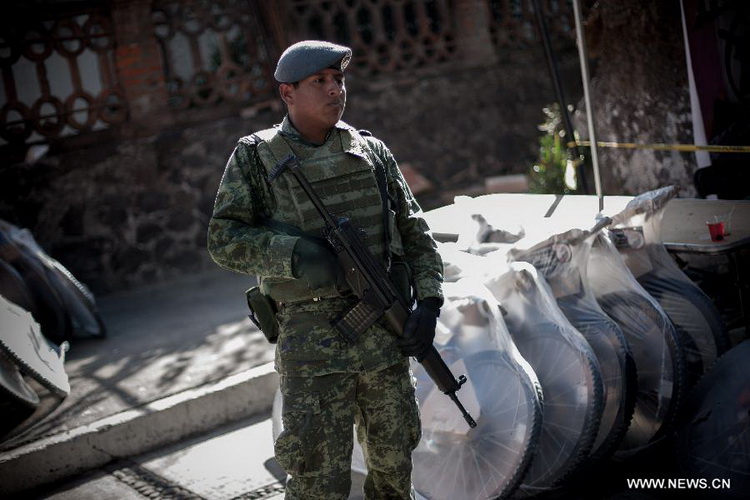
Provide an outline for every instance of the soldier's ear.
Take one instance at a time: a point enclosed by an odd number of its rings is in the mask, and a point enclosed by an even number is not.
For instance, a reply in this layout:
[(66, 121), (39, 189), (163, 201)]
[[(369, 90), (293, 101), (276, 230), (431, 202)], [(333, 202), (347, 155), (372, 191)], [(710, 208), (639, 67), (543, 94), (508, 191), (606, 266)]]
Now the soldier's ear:
[(288, 105), (293, 104), (293, 97), (294, 85), (287, 83), (281, 83), (279, 87), (279, 92), (282, 100)]

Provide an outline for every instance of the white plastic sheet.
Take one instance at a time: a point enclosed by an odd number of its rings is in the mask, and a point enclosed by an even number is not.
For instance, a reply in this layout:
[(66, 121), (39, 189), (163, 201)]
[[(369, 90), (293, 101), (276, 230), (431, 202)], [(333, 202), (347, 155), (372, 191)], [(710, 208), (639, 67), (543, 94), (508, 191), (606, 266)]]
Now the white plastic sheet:
[(674, 327), (664, 311), (633, 277), (609, 238), (603, 234), (598, 234), (594, 240), (587, 267), (588, 282), (602, 308), (621, 328), (629, 344), (635, 361), (638, 379), (638, 392), (633, 419), (617, 453), (621, 457), (638, 451), (648, 446), (666, 433), (673, 423), (678, 406), (685, 390), (685, 366), (684, 355)]
[(633, 414), (636, 397), (636, 380), (635, 365), (625, 336), (617, 324), (602, 311), (588, 283), (586, 269), (591, 247), (591, 234), (581, 230), (571, 230), (553, 235), (528, 249), (516, 248), (510, 251), (510, 258), (529, 262), (542, 274), (552, 290), (555, 302), (571, 325), (582, 334), (593, 350), (599, 362), (604, 388), (604, 407), (596, 439), (590, 453), (592, 462), (609, 456), (619, 445), (628, 427)]
[(678, 190), (674, 185), (642, 194), (636, 197), (619, 213), (613, 217), (613, 225), (609, 234), (629, 270), (648, 293), (654, 297), (667, 314), (674, 325), (683, 343), (687, 364), (689, 385), (693, 385), (718, 356), (729, 348), (730, 344), (728, 333), (719, 311), (709, 298), (679, 267), (663, 245), (661, 238), (662, 220), (666, 203), (677, 195)]
[(497, 302), (478, 280), (465, 279), (444, 285), (446, 301), (441, 313), (442, 334), (436, 338), (436, 346), (455, 376), (464, 372), (469, 379), (457, 393), (463, 402), (473, 402), (477, 428), (471, 429), (465, 424), (448, 428), (441, 423), (451, 419), (447, 414), (461, 416), (447, 397), (439, 393), (420, 365), (412, 364), (418, 381), (417, 396), (422, 407), (423, 437), (414, 454), (414, 483), (418, 492), (433, 500), (464, 498), (479, 499), (505, 497), (515, 489), (526, 471), (536, 448), (542, 419), (538, 379), (530, 365), (522, 358), (512, 340), (503, 320)]
[(530, 468), (520, 487), (531, 493), (555, 486), (574, 470), (588, 455), (596, 435), (603, 407), (603, 387), (599, 364), (589, 344), (561, 313), (545, 280), (532, 265), (524, 262), (510, 263), (510, 270), (502, 275), (487, 280), (485, 284), (506, 311), (505, 320), (514, 342), (523, 356), (533, 368), (539, 379), (544, 395), (542, 435)]

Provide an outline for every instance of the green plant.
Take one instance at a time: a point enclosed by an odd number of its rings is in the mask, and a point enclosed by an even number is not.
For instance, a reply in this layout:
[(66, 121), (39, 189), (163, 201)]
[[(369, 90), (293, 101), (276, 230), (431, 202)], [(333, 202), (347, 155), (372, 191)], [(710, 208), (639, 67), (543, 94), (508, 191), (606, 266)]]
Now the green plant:
[(566, 172), (568, 172), (568, 152), (565, 146), (565, 133), (558, 104), (554, 103), (542, 109), (547, 119), (538, 128), (546, 133), (540, 139), (540, 144), (538, 158), (531, 170), (529, 191), (533, 193), (564, 194), (571, 194), (575, 189), (574, 180), (566, 180)]

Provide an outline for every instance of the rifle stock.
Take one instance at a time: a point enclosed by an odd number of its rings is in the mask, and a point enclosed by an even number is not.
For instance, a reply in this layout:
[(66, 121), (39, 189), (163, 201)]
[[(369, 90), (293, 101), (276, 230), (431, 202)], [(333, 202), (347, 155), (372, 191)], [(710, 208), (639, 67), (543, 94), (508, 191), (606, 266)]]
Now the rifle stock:
[[(376, 321), (384, 316), (397, 335), (403, 337), (404, 326), (411, 312), (410, 305), (405, 302), (391, 281), (382, 263), (376, 259), (362, 240), (358, 232), (347, 218), (336, 218), (329, 212), (300, 169), (299, 159), (291, 155), (274, 167), (268, 181), (272, 182), (288, 169), (308, 196), (325, 222), (326, 237), (335, 249), (348, 283), (354, 292), (360, 299), (360, 303), (336, 321), (333, 326), (346, 338), (353, 341)], [(419, 361), (441, 392), (448, 395), (461, 412), (463, 417), (471, 428), (475, 428), (477, 424), (455, 394), (467, 380), (464, 374), (456, 379), (433, 345), (425, 357)]]

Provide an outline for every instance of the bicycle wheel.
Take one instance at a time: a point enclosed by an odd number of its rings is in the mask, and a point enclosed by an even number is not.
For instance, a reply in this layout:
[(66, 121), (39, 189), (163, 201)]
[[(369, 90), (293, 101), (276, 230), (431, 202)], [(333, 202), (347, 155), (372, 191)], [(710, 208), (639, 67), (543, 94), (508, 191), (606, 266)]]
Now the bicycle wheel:
[(638, 277), (638, 281), (662, 307), (674, 325), (683, 342), (688, 374), (688, 386), (692, 387), (703, 374), (730, 345), (729, 335), (718, 310), (708, 297), (696, 286), (691, 286), (687, 282), (661, 277), (658, 272), (651, 272)]
[[(489, 350), (469, 355), (458, 369), (455, 362), (449, 365), (455, 374), (466, 368), (468, 380), (459, 393), (467, 394), (472, 391), (480, 408), (476, 427), (464, 433), (454, 433), (431, 429), (429, 425), (423, 423), (431, 417), (423, 413), (422, 439), (413, 454), (413, 478), (416, 491), (432, 500), (466, 498), (476, 499), (505, 498), (515, 490), (529, 466), (538, 444), (542, 423), (541, 391), (534, 375), (528, 366), (524, 367), (501, 351)], [(456, 412), (455, 408), (448, 398), (438, 391), (424, 371), (417, 368), (414, 373), (418, 381), (418, 398), (422, 406), (428, 397), (443, 398), (446, 412)], [(447, 363), (452, 357), (449, 353), (441, 352)]]
[(696, 385), (685, 405), (684, 418), (677, 428), (677, 447), (681, 467), (689, 477), (705, 479), (724, 498), (745, 498), (750, 490), (750, 372), (747, 368), (747, 363), (750, 358), (750, 341), (746, 340), (732, 348), (720, 357)]
[[(536, 373), (544, 394), (544, 415), (540, 442), (529, 471), (522, 482), (521, 489), (524, 493), (531, 494), (557, 485), (573, 472), (587, 457), (596, 437), (603, 408), (603, 383), (599, 364), (590, 346), (582, 336), (570, 323), (557, 305), (553, 293), (554, 288), (545, 278), (535, 264), (518, 261), (509, 263), (510, 271), (486, 281), (485, 285), (506, 310), (505, 322), (520, 353)], [(563, 289), (580, 291), (580, 273), (551, 247), (546, 247), (536, 252), (533, 260), (553, 276), (558, 292)]]
[(596, 298), (604, 311), (620, 326), (630, 346), (636, 366), (638, 391), (633, 419), (614, 457), (623, 458), (647, 447), (661, 438), (671, 429), (685, 388), (685, 371), (684, 356), (678, 342), (676, 331), (667, 317), (647, 298), (636, 292), (625, 291), (609, 293)]
[(543, 323), (520, 328), (518, 324), (508, 326), (520, 352), (533, 368), (540, 382), (544, 396), (542, 432), (531, 466), (521, 485), (522, 490), (531, 493), (558, 485), (586, 459), (595, 439), (603, 408), (603, 387), (600, 370), (595, 355), (582, 337), (579, 343), (572, 343), (563, 335), (561, 326), (553, 323)]
[(600, 366), (604, 388), (604, 407), (598, 431), (588, 461), (592, 464), (610, 456), (620, 444), (630, 424), (635, 407), (637, 391), (637, 378), (634, 361), (629, 346), (621, 329), (594, 304), (588, 304), (582, 295), (571, 295), (557, 299), (557, 304), (571, 323), (584, 337), (592, 348)]

